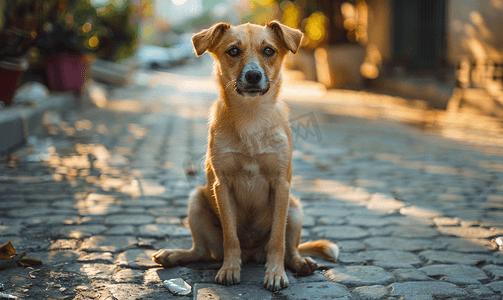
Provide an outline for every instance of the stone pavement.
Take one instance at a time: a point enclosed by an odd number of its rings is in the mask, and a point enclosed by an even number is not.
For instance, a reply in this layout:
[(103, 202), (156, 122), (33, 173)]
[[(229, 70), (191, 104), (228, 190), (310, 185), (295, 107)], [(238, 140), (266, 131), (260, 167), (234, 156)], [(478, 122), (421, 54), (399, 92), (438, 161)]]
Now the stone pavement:
[[(503, 152), (446, 139), (394, 123), (341, 116), (294, 106), (291, 115), (293, 134), (295, 140), (293, 194), (301, 198), (305, 212), (302, 235), (302, 241), (325, 238), (335, 241), (342, 247), (339, 261), (334, 263), (316, 259), (320, 267), (313, 276), (301, 277), (289, 273), (290, 287), (276, 293), (270, 293), (262, 287), (264, 266), (254, 264), (243, 265), (241, 285), (227, 287), (214, 284), (218, 263), (204, 263), (165, 269), (152, 262), (149, 256), (159, 248), (191, 248), (190, 232), (186, 225), (187, 201), (191, 189), (205, 180), (201, 164), (206, 150), (207, 110), (215, 96), (204, 80), (159, 72), (146, 79), (157, 86), (116, 89), (105, 109), (89, 108), (61, 117), (55, 113), (46, 125), (47, 133), (36, 138), (0, 166), (0, 245), (10, 240), (17, 252), (43, 261), (43, 265), (27, 269), (12, 266), (0, 272), (0, 292), (30, 299), (389, 299), (501, 299), (503, 291), (503, 255), (494, 239), (503, 235)], [(193, 287), (192, 293), (186, 296), (174, 296), (162, 285), (162, 281), (180, 277)], [(198, 64), (179, 72), (187, 75), (199, 74)]]

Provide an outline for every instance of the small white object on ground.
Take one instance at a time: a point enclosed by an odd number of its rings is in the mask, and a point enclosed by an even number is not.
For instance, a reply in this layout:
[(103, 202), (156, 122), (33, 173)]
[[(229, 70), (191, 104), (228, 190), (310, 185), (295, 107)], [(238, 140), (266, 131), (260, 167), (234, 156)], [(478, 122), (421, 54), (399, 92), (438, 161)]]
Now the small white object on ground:
[(19, 297), (13, 295), (2, 293), (0, 293), (0, 299), (19, 299)]
[(499, 250), (503, 251), (503, 236), (496, 238), (492, 240), (494, 242), (498, 245), (499, 249)]
[(176, 279), (165, 280), (162, 285), (169, 289), (169, 291), (175, 295), (188, 295), (191, 291), (191, 286), (182, 279), (180, 278), (174, 278)]

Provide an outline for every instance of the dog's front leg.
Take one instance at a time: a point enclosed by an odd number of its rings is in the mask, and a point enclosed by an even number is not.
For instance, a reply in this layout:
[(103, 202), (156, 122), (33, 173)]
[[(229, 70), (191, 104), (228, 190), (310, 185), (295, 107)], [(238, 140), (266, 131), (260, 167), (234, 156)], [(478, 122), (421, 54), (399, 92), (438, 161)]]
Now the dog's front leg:
[(274, 209), (270, 240), (267, 245), (267, 256), (266, 269), (264, 281), (264, 286), (271, 291), (276, 291), (288, 287), (289, 283), (284, 267), (285, 247), (285, 236), (287, 216), (289, 204), (289, 183), (285, 180), (279, 180), (273, 188), (273, 197)]
[(216, 199), (218, 205), (223, 233), (223, 241), (224, 257), (223, 264), (217, 275), (216, 274), (215, 282), (220, 284), (227, 285), (237, 284), (240, 283), (241, 255), (240, 243), (237, 234), (237, 228), (235, 206), (231, 199), (229, 189), (226, 185), (216, 182), (213, 187)]

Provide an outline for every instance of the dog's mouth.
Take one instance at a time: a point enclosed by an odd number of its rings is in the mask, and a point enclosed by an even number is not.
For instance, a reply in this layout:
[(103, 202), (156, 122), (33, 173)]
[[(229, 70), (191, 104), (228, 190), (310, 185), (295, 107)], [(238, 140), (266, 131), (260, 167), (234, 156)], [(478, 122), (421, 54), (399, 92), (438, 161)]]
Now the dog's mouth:
[(245, 95), (254, 97), (255, 96), (259, 96), (263, 95), (267, 93), (269, 89), (269, 87), (263, 89), (258, 87), (247, 87), (241, 88), (238, 86), (236, 86), (236, 92), (241, 95)]

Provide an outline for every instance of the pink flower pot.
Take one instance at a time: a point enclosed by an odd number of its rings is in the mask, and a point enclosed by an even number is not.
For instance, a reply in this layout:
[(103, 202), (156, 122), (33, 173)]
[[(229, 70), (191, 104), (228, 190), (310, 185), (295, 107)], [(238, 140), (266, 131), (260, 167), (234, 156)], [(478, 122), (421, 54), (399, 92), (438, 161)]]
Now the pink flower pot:
[(85, 54), (81, 53), (64, 53), (59, 55), (51, 57), (47, 59), (47, 68), (49, 83), (52, 90), (69, 91), (80, 91), (86, 79), (86, 69), (87, 67)]

